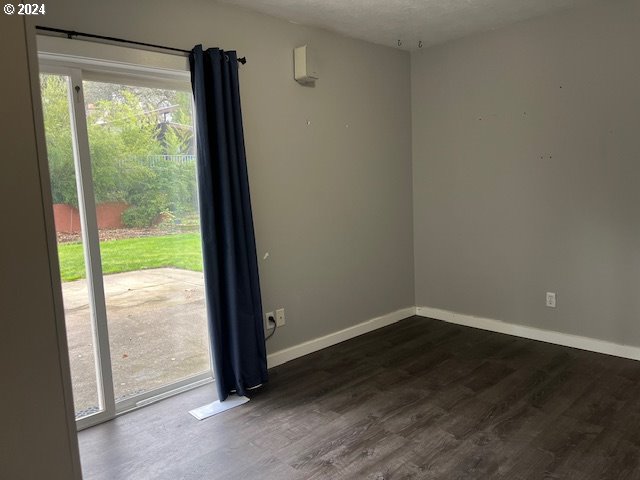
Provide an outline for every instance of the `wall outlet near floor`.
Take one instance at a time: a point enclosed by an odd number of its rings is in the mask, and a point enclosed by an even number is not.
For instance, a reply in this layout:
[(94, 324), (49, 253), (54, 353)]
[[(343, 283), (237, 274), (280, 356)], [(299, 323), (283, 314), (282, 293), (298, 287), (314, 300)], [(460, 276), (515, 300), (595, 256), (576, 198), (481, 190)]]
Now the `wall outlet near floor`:
[(274, 323), (269, 321), (269, 318), (273, 318), (275, 322), (275, 318), (276, 318), (273, 312), (268, 312), (264, 314), (265, 316), (264, 321), (265, 319), (265, 328), (266, 330), (273, 329), (274, 327)]
[(546, 306), (552, 308), (556, 308), (556, 293), (552, 292), (547, 292), (546, 295)]
[(286, 309), (282, 308), (276, 310), (276, 315), (275, 317), (276, 321), (276, 325), (279, 327), (284, 326), (286, 322), (285, 319), (285, 310)]

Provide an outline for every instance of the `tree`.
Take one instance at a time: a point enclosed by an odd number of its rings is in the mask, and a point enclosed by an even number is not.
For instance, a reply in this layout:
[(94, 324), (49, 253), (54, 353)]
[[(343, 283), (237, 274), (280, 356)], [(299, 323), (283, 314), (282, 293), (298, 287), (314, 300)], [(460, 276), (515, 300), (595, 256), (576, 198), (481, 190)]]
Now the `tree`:
[[(122, 217), (127, 226), (146, 227), (152, 225), (161, 213), (184, 215), (195, 212), (197, 200), (195, 196), (195, 164), (191, 162), (177, 162), (170, 160), (153, 158), (154, 155), (186, 155), (192, 150), (192, 138), (189, 94), (185, 92), (91, 82), (85, 82), (85, 93), (87, 100), (87, 123), (94, 190), (96, 203), (123, 201), (131, 206)], [(41, 87), (53, 198), (55, 203), (67, 203), (77, 207), (78, 203), (73, 154), (71, 128), (68, 100), (68, 84), (65, 77), (54, 75), (41, 75)], [(161, 132), (157, 107), (171, 105), (171, 121), (164, 124)]]
[(162, 153), (162, 147), (157, 138), (157, 123), (155, 118), (146, 114), (145, 107), (133, 92), (123, 89), (119, 98), (112, 100), (102, 100), (93, 105), (87, 116), (89, 142), (91, 157), (94, 190), (97, 202), (120, 201), (136, 204), (131, 197), (130, 189), (138, 187), (141, 182), (153, 182), (153, 173), (149, 167), (136, 160), (143, 157)]
[(185, 92), (175, 92), (174, 103), (177, 107), (171, 114), (171, 121), (164, 133), (164, 141), (165, 153), (168, 155), (178, 155), (187, 154), (193, 151), (193, 143), (192, 120), (190, 112), (191, 104), (191, 96)]
[(68, 104), (68, 85), (64, 77), (53, 75), (41, 75), (41, 89), (47, 149), (53, 198), (53, 203), (66, 203), (74, 206), (78, 204), (71, 132), (70, 125), (70, 114)]

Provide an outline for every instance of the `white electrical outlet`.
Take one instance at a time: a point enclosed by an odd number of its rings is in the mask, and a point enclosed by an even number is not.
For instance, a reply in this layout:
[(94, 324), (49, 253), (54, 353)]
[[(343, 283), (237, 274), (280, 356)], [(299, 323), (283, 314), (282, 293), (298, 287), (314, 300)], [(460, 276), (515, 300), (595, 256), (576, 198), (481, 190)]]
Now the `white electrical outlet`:
[(273, 323), (269, 322), (269, 319), (270, 317), (275, 319), (274, 313), (272, 312), (267, 312), (269, 313), (265, 313), (265, 328), (266, 330), (273, 329), (274, 327)]
[(556, 308), (556, 293), (552, 292), (547, 292), (546, 295), (546, 306), (552, 308)]
[(285, 309), (284, 308), (276, 310), (276, 314), (275, 318), (277, 327), (280, 327), (285, 325)]

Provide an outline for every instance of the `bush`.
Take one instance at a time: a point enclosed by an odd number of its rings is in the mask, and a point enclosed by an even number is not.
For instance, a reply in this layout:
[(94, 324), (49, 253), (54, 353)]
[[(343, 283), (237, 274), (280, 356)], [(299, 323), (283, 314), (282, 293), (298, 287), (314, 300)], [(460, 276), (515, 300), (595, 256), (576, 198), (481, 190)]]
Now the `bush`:
[(123, 222), (130, 227), (147, 227), (153, 225), (163, 213), (172, 218), (193, 215), (197, 210), (197, 196), (195, 162), (179, 163), (173, 160), (161, 158), (151, 161), (144, 159), (130, 159), (123, 171), (123, 181), (126, 182), (124, 201), (133, 206), (123, 214)]
[(152, 226), (157, 216), (155, 208), (146, 206), (132, 206), (122, 213), (122, 219), (125, 226), (132, 228), (146, 228)]
[[(191, 150), (192, 134), (188, 126), (191, 121), (189, 111), (190, 95), (181, 91), (168, 103), (181, 105), (173, 114), (172, 124), (163, 124), (162, 132), (155, 115), (148, 113), (157, 107), (158, 97), (150, 104), (149, 98), (172, 93), (169, 91), (123, 87), (118, 89), (111, 84), (106, 92), (95, 92), (96, 99), (88, 111), (88, 129), (94, 192), (96, 203), (113, 202), (125, 202), (132, 206), (123, 214), (123, 223), (129, 227), (150, 227), (163, 211), (177, 217), (192, 215), (197, 211), (196, 176), (195, 162), (177, 162), (161, 155), (181, 155)], [(41, 75), (41, 84), (52, 191), (54, 203), (65, 203), (77, 207), (78, 203), (72, 143), (71, 126), (67, 97), (68, 85), (64, 77), (55, 75)], [(101, 84), (88, 82), (87, 95), (92, 96), (90, 89), (107, 88)]]

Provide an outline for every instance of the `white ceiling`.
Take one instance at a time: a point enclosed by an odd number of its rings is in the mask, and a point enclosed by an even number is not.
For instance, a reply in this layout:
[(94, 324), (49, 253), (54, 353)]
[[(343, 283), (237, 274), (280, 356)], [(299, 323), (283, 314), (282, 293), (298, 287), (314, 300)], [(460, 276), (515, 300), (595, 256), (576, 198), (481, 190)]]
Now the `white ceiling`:
[(306, 25), (318, 26), (349, 36), (388, 46), (397, 46), (398, 39), (402, 41), (402, 49), (415, 50), (421, 40), (425, 47), (479, 32), (489, 30), (515, 22), (592, 1), (588, 0), (219, 0), (224, 3), (236, 5)]

